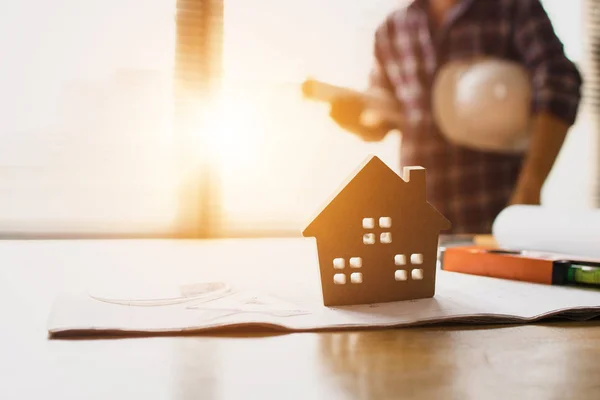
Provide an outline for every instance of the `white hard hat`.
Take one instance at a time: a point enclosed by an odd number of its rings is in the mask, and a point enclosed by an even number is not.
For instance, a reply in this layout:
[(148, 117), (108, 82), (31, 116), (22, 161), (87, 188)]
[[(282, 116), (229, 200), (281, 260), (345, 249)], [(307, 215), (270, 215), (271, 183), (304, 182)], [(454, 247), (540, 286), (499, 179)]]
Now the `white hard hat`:
[(501, 59), (484, 58), (468, 61), (454, 61), (447, 64), (440, 70), (434, 82), (432, 104), (434, 117), (442, 133), (453, 143), (478, 150), (509, 153), (523, 152), (528, 146), (530, 135), (531, 107), (531, 81), (527, 70), (519, 64)]

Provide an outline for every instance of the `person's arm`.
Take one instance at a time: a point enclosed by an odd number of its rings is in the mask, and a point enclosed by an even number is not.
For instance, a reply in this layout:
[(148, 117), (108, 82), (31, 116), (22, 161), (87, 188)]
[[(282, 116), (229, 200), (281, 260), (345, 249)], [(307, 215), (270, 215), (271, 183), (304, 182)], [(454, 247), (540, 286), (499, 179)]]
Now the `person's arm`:
[[(330, 116), (339, 126), (348, 131), (357, 135), (366, 141), (380, 141), (392, 130), (401, 128), (390, 123), (383, 121), (379, 124), (366, 126), (360, 118), (365, 108), (360, 99), (353, 97), (341, 97), (331, 102)], [(388, 19), (376, 30), (374, 41), (374, 60), (372, 68), (370, 72), (368, 90), (381, 90), (390, 93), (390, 95), (395, 97), (394, 92), (394, 88), (386, 72), (385, 65), (387, 57), (386, 54), (390, 54), (390, 47), (388, 24), (393, 22)], [(397, 107), (401, 108), (399, 102)]]
[(510, 204), (539, 204), (541, 190), (550, 172), (561, 149), (569, 128), (574, 124), (581, 97), (582, 78), (576, 66), (566, 57), (563, 44), (557, 36), (550, 20), (539, 0), (515, 0), (516, 14), (514, 29), (514, 41), (516, 49), (532, 77), (533, 94), (531, 143), (524, 160), (521, 172)]
[(560, 151), (569, 128), (569, 125), (563, 120), (546, 111), (541, 111), (534, 115), (532, 123), (532, 134), (530, 146), (527, 153), (512, 197), (510, 201), (511, 204), (540, 204), (541, 190), (551, 170)]

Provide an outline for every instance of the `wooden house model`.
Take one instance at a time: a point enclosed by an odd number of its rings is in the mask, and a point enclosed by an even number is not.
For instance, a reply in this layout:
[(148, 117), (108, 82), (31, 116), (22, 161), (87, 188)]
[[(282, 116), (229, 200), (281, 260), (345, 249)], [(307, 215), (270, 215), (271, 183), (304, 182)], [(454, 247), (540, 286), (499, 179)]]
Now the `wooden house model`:
[(373, 156), (368, 158), (334, 197), (303, 231), (303, 237), (316, 237), (324, 305), (369, 304), (430, 297), (434, 297), (438, 242), (440, 231), (450, 228), (450, 222), (426, 201), (426, 170), (420, 167), (404, 167), (403, 179), (377, 157)]

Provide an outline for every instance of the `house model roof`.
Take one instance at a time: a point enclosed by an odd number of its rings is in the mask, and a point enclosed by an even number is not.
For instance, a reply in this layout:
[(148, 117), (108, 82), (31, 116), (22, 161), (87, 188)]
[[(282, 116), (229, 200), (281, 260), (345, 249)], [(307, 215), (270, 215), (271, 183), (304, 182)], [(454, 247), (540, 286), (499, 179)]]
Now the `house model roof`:
[(383, 206), (419, 210), (421, 219), (441, 230), (449, 229), (451, 225), (447, 219), (426, 201), (425, 169), (421, 167), (405, 167), (403, 171), (403, 177), (399, 176), (380, 159), (376, 156), (370, 156), (350, 175), (303, 231), (303, 236), (308, 237), (316, 236), (321, 225), (326, 221), (337, 216), (341, 217), (351, 209), (358, 207), (367, 207), (371, 204), (375, 207)]

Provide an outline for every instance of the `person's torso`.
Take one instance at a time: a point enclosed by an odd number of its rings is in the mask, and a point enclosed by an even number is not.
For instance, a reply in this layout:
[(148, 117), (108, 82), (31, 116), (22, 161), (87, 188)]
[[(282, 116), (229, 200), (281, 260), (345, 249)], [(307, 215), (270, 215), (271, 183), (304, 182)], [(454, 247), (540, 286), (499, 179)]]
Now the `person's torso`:
[(474, 231), (489, 231), (493, 218), (506, 204), (516, 181), (522, 160), (522, 155), (509, 155), (471, 150), (448, 142), (440, 132), (433, 118), (431, 106), (432, 88), (440, 68), (450, 61), (465, 60), (488, 57), (516, 60), (516, 53), (513, 47), (511, 23), (514, 0), (462, 0), (450, 13), (444, 24), (434, 28), (428, 16), (426, 1), (416, 1), (410, 6), (393, 14), (388, 20), (388, 41), (389, 51), (385, 52), (384, 67), (407, 119), (407, 125), (403, 131), (401, 157), (402, 165), (420, 165), (428, 170), (428, 199), (457, 226), (456, 232)]

